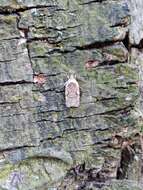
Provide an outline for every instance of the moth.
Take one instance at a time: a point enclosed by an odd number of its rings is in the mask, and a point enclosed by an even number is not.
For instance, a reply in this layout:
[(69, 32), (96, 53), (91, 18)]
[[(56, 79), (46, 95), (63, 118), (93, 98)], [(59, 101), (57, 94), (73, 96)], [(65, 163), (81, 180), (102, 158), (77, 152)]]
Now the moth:
[(79, 107), (80, 105), (80, 88), (78, 83), (74, 75), (72, 74), (71, 74), (68, 80), (65, 84), (65, 101), (66, 107), (70, 108), (71, 107)]

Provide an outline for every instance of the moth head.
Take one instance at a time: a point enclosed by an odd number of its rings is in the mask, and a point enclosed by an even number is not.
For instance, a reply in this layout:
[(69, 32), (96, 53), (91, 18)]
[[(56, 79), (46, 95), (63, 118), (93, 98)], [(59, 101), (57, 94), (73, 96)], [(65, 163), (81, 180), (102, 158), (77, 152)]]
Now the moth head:
[(68, 79), (76, 79), (76, 75), (74, 71), (70, 71), (68, 75)]

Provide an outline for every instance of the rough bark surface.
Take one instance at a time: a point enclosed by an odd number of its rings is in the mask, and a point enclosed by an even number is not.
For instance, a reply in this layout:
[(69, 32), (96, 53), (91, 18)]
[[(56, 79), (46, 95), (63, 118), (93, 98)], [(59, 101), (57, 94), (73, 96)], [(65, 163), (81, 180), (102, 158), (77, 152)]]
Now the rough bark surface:
[[(143, 0), (0, 0), (0, 130), (0, 190), (78, 190), (82, 189), (127, 190), (141, 190), (143, 186), (143, 139), (142, 134), (143, 108), (143, 101), (142, 96), (143, 90), (143, 55), (142, 51), (143, 43)], [(71, 71), (76, 74), (76, 78), (80, 86), (80, 106), (76, 108), (67, 108), (65, 104), (65, 84)]]

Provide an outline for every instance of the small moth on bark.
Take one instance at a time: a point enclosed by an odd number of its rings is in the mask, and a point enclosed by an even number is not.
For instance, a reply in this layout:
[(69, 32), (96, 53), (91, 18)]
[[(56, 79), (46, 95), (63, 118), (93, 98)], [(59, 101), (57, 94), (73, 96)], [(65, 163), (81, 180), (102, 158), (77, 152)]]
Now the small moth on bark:
[(65, 84), (65, 99), (66, 107), (79, 107), (80, 103), (80, 90), (79, 85), (73, 74), (71, 74), (69, 79)]

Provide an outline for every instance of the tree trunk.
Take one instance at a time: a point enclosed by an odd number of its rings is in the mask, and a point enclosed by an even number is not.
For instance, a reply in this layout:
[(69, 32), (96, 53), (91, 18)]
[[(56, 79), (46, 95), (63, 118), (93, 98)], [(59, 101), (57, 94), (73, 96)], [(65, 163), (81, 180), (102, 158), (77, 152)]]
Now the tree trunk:
[[(134, 190), (141, 190), (143, 186), (143, 137), (142, 133), (143, 125), (143, 51), (143, 0), (0, 0), (0, 7), (0, 129), (0, 190), (88, 190), (107, 189), (121, 190), (125, 189)], [(78, 92), (74, 89), (74, 84), (66, 92), (66, 97), (70, 106), (66, 106), (65, 97), (65, 87), (72, 73), (74, 73), (74, 80), (77, 86)], [(68, 92), (72, 94), (73, 107), (70, 101)]]

